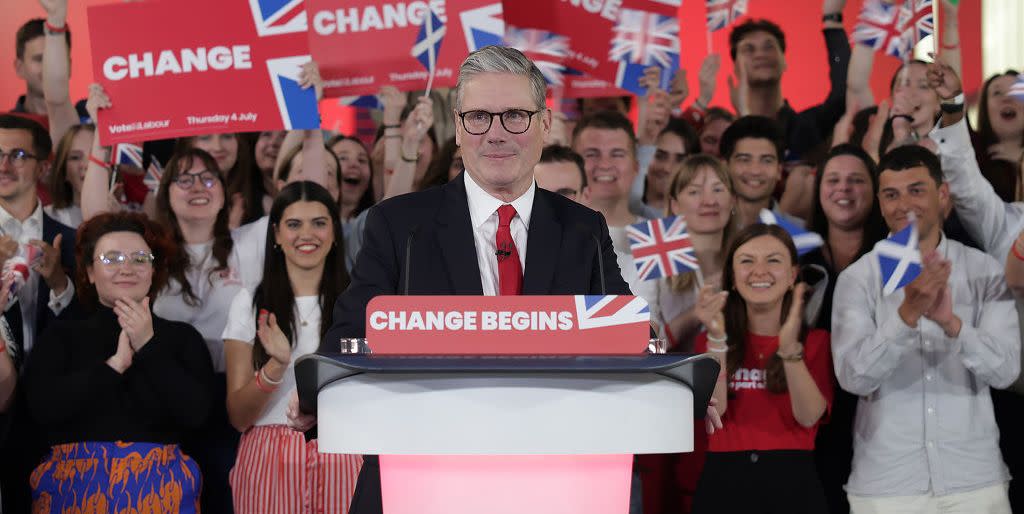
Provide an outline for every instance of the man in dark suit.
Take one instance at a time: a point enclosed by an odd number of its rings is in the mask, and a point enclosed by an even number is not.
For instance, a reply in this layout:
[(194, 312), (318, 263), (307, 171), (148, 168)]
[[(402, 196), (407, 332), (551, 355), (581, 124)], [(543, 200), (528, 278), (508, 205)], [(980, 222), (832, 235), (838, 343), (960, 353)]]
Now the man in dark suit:
[[(75, 309), (73, 277), (75, 231), (44, 214), (36, 189), (39, 178), (48, 170), (52, 143), (46, 130), (36, 122), (18, 116), (0, 115), (0, 265), (17, 255), (19, 247), (33, 246), (41, 251), (42, 257), (32, 268), (29, 278), (19, 288), (3, 315), (11, 329), (12, 341), (8, 341), (8, 350), (19, 367), (24, 364), (35, 340), (55, 318), (69, 316)], [(1, 460), (5, 463), (0, 479), (3, 483), (4, 512), (28, 512), (28, 475), (42, 454), (38, 446), (25, 407), (23, 390), (19, 390), (11, 411), (0, 420), (0, 433), (4, 438)]]
[[(363, 246), (351, 275), (351, 283), (334, 307), (334, 323), (321, 345), (321, 350), (337, 351), (339, 338), (365, 336), (365, 306), (376, 295), (411, 294), (463, 295), (530, 294), (631, 294), (618, 268), (603, 216), (558, 194), (535, 187), (534, 171), (551, 125), (551, 112), (545, 108), (545, 80), (536, 66), (518, 51), (501, 47), (487, 47), (471, 54), (460, 68), (454, 110), (457, 143), (461, 148), (466, 170), (446, 185), (384, 201), (368, 213)], [(375, 457), (367, 456), (350, 509), (355, 514), (381, 513), (379, 471)]]

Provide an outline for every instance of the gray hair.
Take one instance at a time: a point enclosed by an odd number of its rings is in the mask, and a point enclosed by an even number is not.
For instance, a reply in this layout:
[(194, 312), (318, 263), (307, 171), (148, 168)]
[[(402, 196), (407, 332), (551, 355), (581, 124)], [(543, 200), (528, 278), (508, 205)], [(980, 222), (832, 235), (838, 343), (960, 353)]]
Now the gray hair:
[(519, 50), (509, 47), (491, 45), (472, 52), (460, 66), (459, 75), (456, 89), (455, 108), (461, 112), (464, 85), (477, 75), (485, 73), (505, 73), (526, 76), (529, 80), (531, 87), (531, 93), (537, 109), (545, 109), (546, 82), (543, 75), (537, 66)]

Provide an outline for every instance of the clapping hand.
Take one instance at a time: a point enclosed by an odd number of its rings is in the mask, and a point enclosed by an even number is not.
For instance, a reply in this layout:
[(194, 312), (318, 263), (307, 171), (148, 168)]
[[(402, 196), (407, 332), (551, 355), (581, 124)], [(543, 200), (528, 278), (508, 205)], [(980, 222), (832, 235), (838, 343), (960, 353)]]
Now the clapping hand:
[(291, 353), (292, 349), (290, 344), (277, 322), (276, 315), (265, 310), (261, 309), (257, 321), (257, 333), (259, 342), (269, 356), (283, 366), (287, 366), (291, 360)]
[(724, 291), (715, 291), (714, 287), (710, 285), (705, 285), (700, 290), (696, 305), (694, 309), (695, 316), (700, 320), (707, 330), (709, 336), (717, 339), (721, 339), (725, 337), (725, 326), (723, 310), (728, 297), (728, 293)]
[(780, 329), (779, 338), (780, 353), (788, 355), (795, 353), (800, 350), (802, 345), (799, 339), (803, 320), (803, 313), (804, 299), (807, 288), (806, 284), (801, 282), (796, 284), (793, 289), (791, 302), (789, 311), (785, 320)]
[(136, 352), (140, 350), (152, 339), (154, 332), (149, 297), (144, 297), (141, 302), (128, 298), (119, 299), (115, 301), (114, 312), (117, 316), (123, 335), (127, 336), (132, 350)]
[[(923, 257), (921, 274), (904, 288), (904, 299), (899, 308), (899, 314), (907, 325), (916, 327), (919, 319), (923, 316), (927, 316), (933, 308), (938, 309), (942, 307), (940, 298), (944, 293), (951, 271), (951, 262), (939, 256), (934, 250)], [(937, 315), (941, 317), (944, 313), (937, 311)]]

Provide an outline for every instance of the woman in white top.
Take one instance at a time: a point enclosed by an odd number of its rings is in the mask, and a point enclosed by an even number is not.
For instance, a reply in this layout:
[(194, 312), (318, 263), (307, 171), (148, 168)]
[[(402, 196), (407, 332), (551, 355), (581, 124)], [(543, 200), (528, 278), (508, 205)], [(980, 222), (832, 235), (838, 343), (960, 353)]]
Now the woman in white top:
[(75, 125), (69, 128), (56, 147), (54, 166), (47, 178), (46, 184), (50, 194), (51, 204), (43, 208), (47, 215), (65, 225), (76, 229), (82, 222), (81, 198), (82, 186), (88, 163), (88, 158), (95, 130), (93, 124)]
[(325, 331), (331, 326), (334, 301), (349, 283), (342, 258), (344, 252), (337, 203), (324, 188), (310, 181), (292, 182), (282, 189), (271, 207), (267, 229), (263, 279), (252, 294), (243, 288), (233, 301), (224, 334), (228, 381), (227, 409), (232, 424), (243, 433), (236, 463), (230, 474), (235, 513), (287, 514), (321, 512), (346, 514), (362, 460), (360, 456), (317, 453), (317, 440), (306, 441), (302, 433), (289, 429), (286, 413), (288, 402), (295, 389), (294, 362), (299, 357), (316, 351)]
[[(672, 175), (668, 191), (667, 215), (680, 215), (685, 218), (688, 232), (705, 283), (715, 285), (720, 283), (723, 264), (723, 252), (734, 229), (733, 219), (734, 195), (731, 179), (724, 163), (715, 157), (705, 154), (698, 154), (686, 158)], [(688, 273), (657, 282), (657, 308), (652, 312), (659, 312), (662, 319), (658, 320), (671, 349), (684, 352), (691, 352), (696, 337), (702, 327), (694, 312), (699, 287), (694, 273)]]

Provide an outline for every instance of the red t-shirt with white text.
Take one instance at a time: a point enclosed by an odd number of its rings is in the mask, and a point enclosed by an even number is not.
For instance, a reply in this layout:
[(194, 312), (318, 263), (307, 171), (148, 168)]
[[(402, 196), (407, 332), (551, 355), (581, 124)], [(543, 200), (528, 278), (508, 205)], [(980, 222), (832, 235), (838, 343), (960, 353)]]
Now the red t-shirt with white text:
[[(831, 407), (833, 396), (833, 383), (830, 350), (830, 337), (827, 331), (816, 329), (809, 331), (804, 346), (804, 361), (812, 377), (826, 401), (826, 413), (818, 423), (809, 428), (802, 427), (794, 417), (789, 393), (771, 393), (766, 388), (766, 367), (770, 359), (778, 350), (778, 337), (748, 334), (744, 362), (728, 380), (729, 395), (727, 408), (722, 420), (724, 427), (709, 436), (709, 451), (718, 452), (785, 450), (813, 450), (818, 425), (824, 421)], [(707, 333), (701, 333), (696, 339), (694, 352), (700, 353), (707, 352)]]

